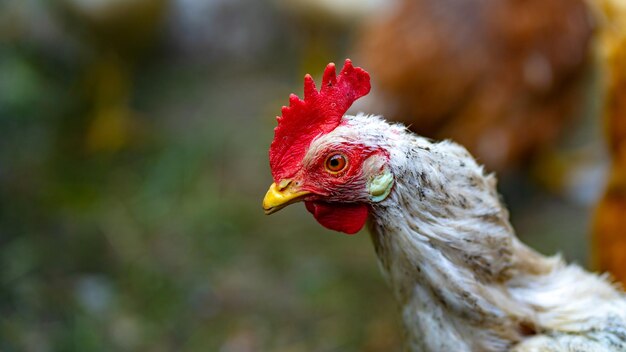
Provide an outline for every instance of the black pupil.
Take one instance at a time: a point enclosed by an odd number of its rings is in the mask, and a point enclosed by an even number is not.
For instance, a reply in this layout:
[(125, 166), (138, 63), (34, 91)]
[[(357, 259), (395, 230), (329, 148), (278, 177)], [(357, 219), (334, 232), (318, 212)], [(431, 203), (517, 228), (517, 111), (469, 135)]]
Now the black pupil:
[(330, 162), (331, 167), (338, 167), (340, 163), (338, 159), (340, 157), (335, 157), (331, 159)]

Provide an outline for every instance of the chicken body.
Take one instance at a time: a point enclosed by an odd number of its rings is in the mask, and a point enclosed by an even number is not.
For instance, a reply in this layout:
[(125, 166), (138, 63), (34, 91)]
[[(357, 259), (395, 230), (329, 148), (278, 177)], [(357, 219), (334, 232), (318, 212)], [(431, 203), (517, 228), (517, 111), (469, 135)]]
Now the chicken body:
[(371, 107), (388, 118), (410, 124), (413, 131), (431, 138), (450, 138), (464, 145), (491, 170), (504, 171), (521, 166), (537, 152), (550, 145), (560, 136), (575, 114), (582, 109), (585, 72), (592, 34), (592, 15), (583, 0), (401, 0), (393, 11), (369, 20), (360, 37), (357, 50), (376, 81), (378, 95)]
[(494, 175), (487, 175), (463, 147), (451, 142), (432, 143), (405, 130), (400, 126), (389, 125), (378, 118), (366, 116), (345, 116), (346, 123), (320, 139), (317, 143), (339, 143), (343, 140), (356, 140), (381, 146), (390, 153), (389, 166), (395, 178), (394, 188), (385, 200), (372, 206), (372, 238), (380, 261), (400, 305), (410, 348), (414, 351), (589, 351), (626, 351), (626, 297), (605, 280), (574, 265), (565, 265), (559, 257), (545, 257), (528, 248), (516, 238), (508, 219), (508, 213), (499, 200)]
[(605, 130), (608, 142), (608, 148), (611, 159), (611, 167), (604, 194), (597, 207), (593, 227), (593, 240), (595, 261), (599, 269), (608, 271), (626, 286), (626, 220), (624, 216), (626, 212), (626, 64), (626, 0), (597, 0), (598, 12), (604, 14), (604, 19), (601, 23), (600, 46), (607, 84), (607, 91), (604, 110)]

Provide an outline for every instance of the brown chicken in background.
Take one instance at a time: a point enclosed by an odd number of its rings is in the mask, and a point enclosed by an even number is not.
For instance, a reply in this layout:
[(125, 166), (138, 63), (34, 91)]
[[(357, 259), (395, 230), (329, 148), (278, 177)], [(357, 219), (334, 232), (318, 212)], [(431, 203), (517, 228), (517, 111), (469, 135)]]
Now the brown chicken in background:
[[(595, 63), (601, 66), (605, 131), (608, 140), (611, 166), (605, 192), (597, 207), (593, 224), (594, 262), (598, 270), (611, 272), (617, 279), (626, 282), (626, 0), (536, 0), (466, 1), (400, 0), (396, 9), (387, 16), (368, 24), (361, 37), (357, 49), (376, 81), (376, 87), (380, 96), (370, 103), (383, 114), (409, 124), (414, 131), (432, 138), (450, 138), (466, 146), (489, 169), (505, 174), (525, 165), (557, 141), (559, 136), (572, 127), (572, 119), (584, 109), (588, 108), (586, 99), (592, 91), (588, 73)], [(559, 178), (549, 172), (547, 177)]]
[(401, 0), (395, 10), (385, 17), (369, 22), (361, 37), (358, 49), (363, 61), (377, 81), (375, 85), (384, 102), (383, 115), (412, 125), (411, 129), (422, 135), (434, 138), (450, 138), (464, 145), (492, 171), (508, 171), (522, 165), (538, 151), (554, 142), (577, 112), (584, 92), (584, 81), (593, 26), (589, 8), (580, 0), (511, 0), (497, 1)]
[(617, 279), (626, 285), (626, 1), (605, 0), (598, 2), (600, 18), (599, 50), (604, 66), (606, 85), (605, 108), (604, 114), (605, 122), (605, 131), (608, 142), (608, 147), (611, 158), (611, 166), (605, 192), (596, 209), (593, 227), (594, 261), (599, 270), (611, 272)]

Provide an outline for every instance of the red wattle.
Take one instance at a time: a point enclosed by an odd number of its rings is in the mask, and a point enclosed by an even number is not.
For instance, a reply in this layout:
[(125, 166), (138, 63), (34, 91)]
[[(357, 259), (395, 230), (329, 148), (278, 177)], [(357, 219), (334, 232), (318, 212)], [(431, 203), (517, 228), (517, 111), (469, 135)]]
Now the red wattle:
[(334, 203), (314, 202), (306, 201), (305, 205), (307, 209), (315, 218), (320, 224), (329, 229), (350, 234), (354, 234), (360, 230), (365, 224), (369, 212), (367, 204), (344, 204)]

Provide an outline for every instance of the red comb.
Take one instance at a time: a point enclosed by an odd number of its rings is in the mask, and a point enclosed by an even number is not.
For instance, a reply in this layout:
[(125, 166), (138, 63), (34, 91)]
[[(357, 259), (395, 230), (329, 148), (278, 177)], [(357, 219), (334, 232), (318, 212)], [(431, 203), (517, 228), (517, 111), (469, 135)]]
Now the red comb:
[(275, 182), (293, 176), (299, 168), (300, 163), (312, 141), (318, 136), (332, 131), (340, 124), (342, 117), (355, 100), (367, 94), (370, 89), (370, 77), (366, 71), (358, 67), (353, 67), (350, 60), (346, 59), (344, 66), (337, 77), (334, 63), (328, 64), (323, 75), (322, 86), (319, 93), (311, 76), (307, 74), (304, 79), (304, 101), (292, 93), (289, 98), (289, 107), (282, 106), (282, 116), (277, 117), (278, 125), (275, 129), (275, 135), (270, 147), (269, 155), (271, 171)]

